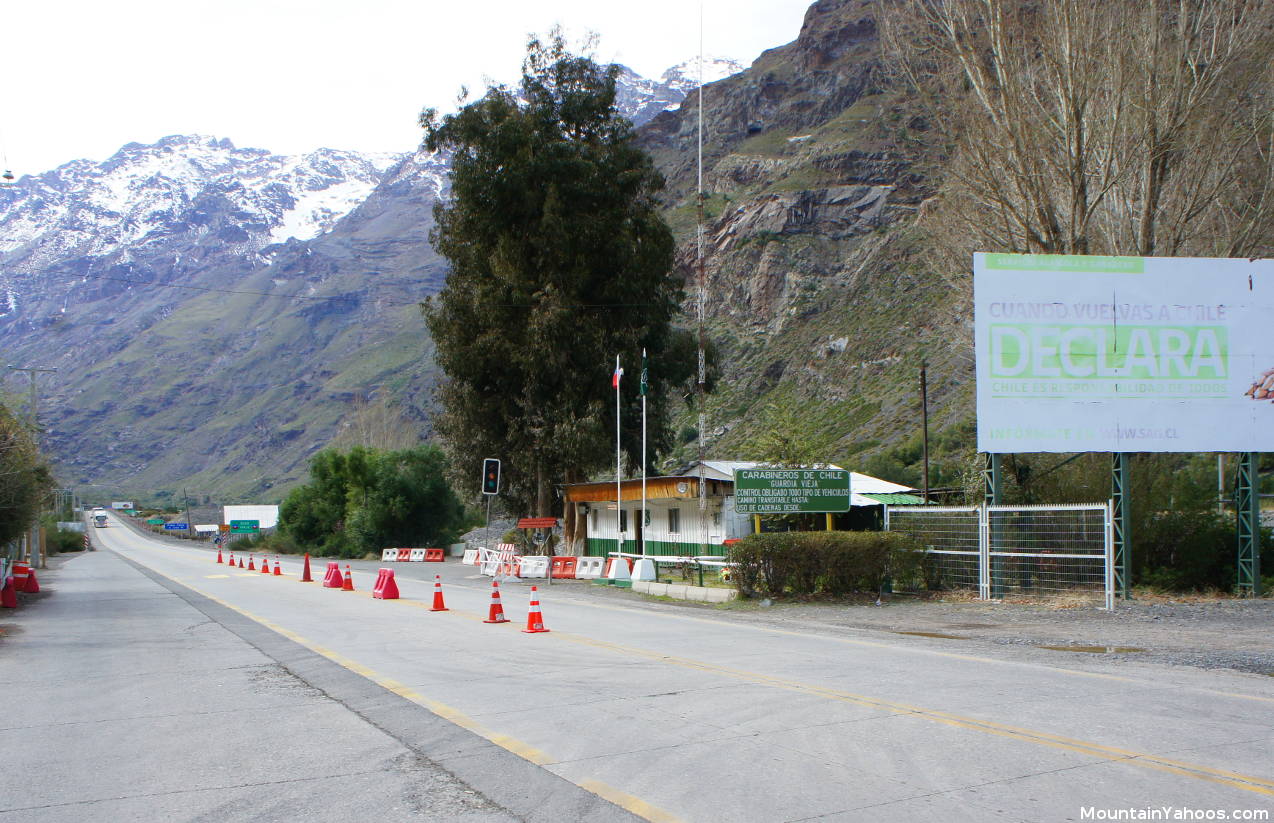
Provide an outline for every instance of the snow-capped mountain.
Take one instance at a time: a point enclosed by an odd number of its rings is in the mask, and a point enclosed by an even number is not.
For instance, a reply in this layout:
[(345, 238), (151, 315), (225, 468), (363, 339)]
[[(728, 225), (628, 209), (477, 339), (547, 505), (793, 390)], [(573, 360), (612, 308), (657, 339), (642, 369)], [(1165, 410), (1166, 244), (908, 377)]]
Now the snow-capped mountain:
[[(685, 98), (699, 86), (699, 62), (697, 57), (667, 69), (657, 81), (637, 74), (626, 67), (620, 65), (620, 74), (617, 83), (617, 104), (619, 111), (637, 126), (641, 126), (663, 111), (677, 109)], [(731, 59), (716, 57), (705, 57), (703, 63), (703, 81), (705, 85), (721, 80), (743, 70), (744, 66)]]
[[(130, 143), (104, 162), (78, 160), (0, 188), (0, 345), (12, 360), (60, 370), (41, 388), (44, 438), (67, 483), (126, 481), (137, 492), (181, 481), (195, 488), (233, 490), (250, 497), (303, 476), (308, 457), (328, 443), (355, 399), (385, 389), (427, 431), (431, 389), (436, 376), (418, 306), (445, 283), (446, 266), (429, 245), (433, 205), (448, 189), (448, 157), (424, 153), (378, 156), (326, 149), (291, 157), (204, 136), (170, 136), (149, 145)], [(639, 123), (679, 104), (698, 76), (693, 60), (653, 82), (626, 71), (620, 81), (623, 113)], [(713, 78), (736, 67), (715, 61)]]
[(36, 273), (49, 264), (71, 257), (104, 257), (132, 248), (200, 238), (227, 229), (221, 240), (231, 242), (242, 252), (293, 239), (308, 240), (327, 230), (368, 197), (387, 169), (402, 157), (322, 149), (302, 156), (281, 156), (261, 149), (237, 148), (228, 140), (201, 136), (169, 136), (152, 145), (128, 144), (103, 163), (77, 160), (45, 173), (26, 177), (0, 190), (0, 250), (11, 273)]
[[(698, 57), (672, 67), (665, 71), (661, 77), (660, 82), (687, 95), (700, 84), (700, 70)], [(730, 58), (704, 55), (702, 66), (702, 81), (704, 85), (713, 83), (743, 71), (745, 66)]]

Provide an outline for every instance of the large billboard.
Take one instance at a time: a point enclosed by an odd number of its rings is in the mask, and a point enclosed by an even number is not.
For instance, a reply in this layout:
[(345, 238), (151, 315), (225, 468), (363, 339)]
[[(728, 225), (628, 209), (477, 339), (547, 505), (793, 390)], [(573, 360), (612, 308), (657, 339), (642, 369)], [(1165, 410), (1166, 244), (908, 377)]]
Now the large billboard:
[(995, 453), (1104, 451), (1113, 452), (1274, 451), (1274, 260), (975, 254), (974, 261), (978, 450)]

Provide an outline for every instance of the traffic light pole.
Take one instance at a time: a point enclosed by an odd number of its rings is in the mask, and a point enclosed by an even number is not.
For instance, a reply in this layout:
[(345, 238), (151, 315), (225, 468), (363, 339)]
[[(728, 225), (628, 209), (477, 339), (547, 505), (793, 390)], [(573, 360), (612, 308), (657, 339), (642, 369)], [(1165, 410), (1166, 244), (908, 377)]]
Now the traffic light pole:
[(486, 549), (491, 550), (490, 533), (490, 520), (491, 498), (499, 492), (501, 463), (499, 459), (493, 458), (488, 458), (483, 460), (482, 476), (480, 488), (487, 501), (486, 525), (484, 531), (484, 539), (487, 545)]

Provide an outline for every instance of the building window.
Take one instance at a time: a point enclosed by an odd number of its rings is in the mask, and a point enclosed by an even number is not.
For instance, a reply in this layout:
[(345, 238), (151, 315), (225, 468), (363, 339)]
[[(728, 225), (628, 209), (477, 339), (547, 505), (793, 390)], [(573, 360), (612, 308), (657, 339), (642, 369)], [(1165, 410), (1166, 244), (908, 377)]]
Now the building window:
[(680, 534), (680, 508), (670, 508), (668, 511), (668, 530), (670, 534)]
[(721, 511), (713, 512), (712, 519), (712, 525), (719, 528), (721, 524)]

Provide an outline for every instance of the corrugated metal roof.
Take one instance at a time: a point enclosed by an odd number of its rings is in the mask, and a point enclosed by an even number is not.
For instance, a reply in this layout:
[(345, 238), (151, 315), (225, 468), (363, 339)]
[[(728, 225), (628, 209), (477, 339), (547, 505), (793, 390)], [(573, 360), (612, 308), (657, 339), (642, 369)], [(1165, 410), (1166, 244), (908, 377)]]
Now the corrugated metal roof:
[(923, 505), (924, 501), (922, 497), (914, 495), (902, 493), (862, 493), (862, 496), (881, 504), (896, 505)]

